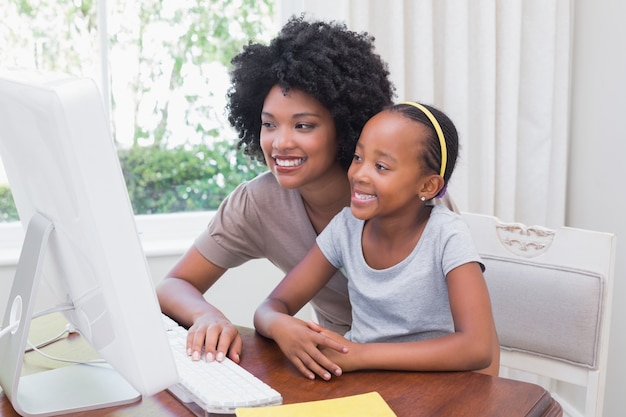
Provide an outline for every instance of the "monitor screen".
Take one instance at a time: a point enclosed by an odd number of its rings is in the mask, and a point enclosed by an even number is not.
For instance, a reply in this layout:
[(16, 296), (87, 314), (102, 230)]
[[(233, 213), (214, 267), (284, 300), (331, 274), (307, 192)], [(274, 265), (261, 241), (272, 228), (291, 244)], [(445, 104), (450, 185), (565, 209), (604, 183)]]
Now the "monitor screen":
[[(98, 88), (92, 79), (34, 73), (0, 72), (0, 153), (26, 236), (3, 322), (2, 328), (13, 328), (0, 339), (0, 356), (3, 362), (0, 379), (4, 390), (18, 412), (35, 415), (68, 411), (39, 409), (37, 399), (29, 398), (28, 382), (19, 376), (29, 319), (39, 311), (57, 306), (68, 320), (105, 360), (111, 370), (117, 373), (141, 395), (151, 395), (176, 383), (178, 379), (150, 274), (138, 235), (130, 202)], [(43, 380), (45, 384), (63, 385), (62, 377), (53, 375)], [(81, 375), (72, 379), (92, 378), (97, 383), (106, 383), (107, 377)], [(100, 405), (80, 405), (81, 410), (109, 405), (105, 402)], [(8, 358), (18, 363), (5, 367)], [(105, 367), (85, 366), (88, 371)], [(109, 384), (120, 385), (113, 379)]]

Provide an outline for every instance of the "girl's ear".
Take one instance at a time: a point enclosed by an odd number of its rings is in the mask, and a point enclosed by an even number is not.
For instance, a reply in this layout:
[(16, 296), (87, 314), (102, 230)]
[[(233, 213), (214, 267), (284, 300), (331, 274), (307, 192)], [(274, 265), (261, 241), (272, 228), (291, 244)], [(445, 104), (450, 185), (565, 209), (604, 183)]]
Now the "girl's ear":
[(445, 184), (444, 179), (440, 175), (436, 174), (432, 174), (426, 178), (422, 185), (419, 195), (426, 197), (426, 200), (429, 200), (437, 196)]

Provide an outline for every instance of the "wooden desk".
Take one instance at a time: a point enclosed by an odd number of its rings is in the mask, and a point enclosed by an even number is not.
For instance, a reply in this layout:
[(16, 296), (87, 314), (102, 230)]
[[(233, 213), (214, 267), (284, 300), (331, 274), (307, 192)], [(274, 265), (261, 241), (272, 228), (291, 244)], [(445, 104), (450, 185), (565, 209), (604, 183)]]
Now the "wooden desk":
[[(258, 335), (252, 329), (240, 328), (244, 343), (241, 365), (281, 393), (285, 404), (346, 396), (374, 391), (378, 391), (399, 417), (440, 416), (450, 417), (478, 416), (482, 417), (497, 416), (557, 417), (562, 416), (561, 406), (542, 388), (536, 385), (469, 372), (436, 373), (376, 371), (347, 373), (330, 381), (308, 380), (299, 374), (274, 343)], [(193, 414), (170, 394), (165, 391), (130, 405), (72, 414), (76, 416), (193, 416)], [(74, 351), (83, 349), (80, 336), (73, 336), (54, 345), (54, 349), (73, 347)], [(18, 416), (2, 392), (0, 396), (0, 416)], [(34, 367), (28, 354), (25, 369)]]

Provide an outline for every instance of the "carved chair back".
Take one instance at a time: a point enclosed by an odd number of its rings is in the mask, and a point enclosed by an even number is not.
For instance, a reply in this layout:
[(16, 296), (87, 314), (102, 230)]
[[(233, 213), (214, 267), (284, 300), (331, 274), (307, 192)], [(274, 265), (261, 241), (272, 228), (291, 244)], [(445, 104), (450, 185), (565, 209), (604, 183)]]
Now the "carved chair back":
[(546, 388), (561, 404), (566, 415), (601, 416), (606, 371), (615, 251), (615, 235), (565, 227), (554, 230), (539, 226), (529, 227), (520, 223), (503, 223), (493, 216), (461, 213), (473, 235), (477, 248), (486, 267), (485, 273), (501, 347), (501, 376), (538, 383)]

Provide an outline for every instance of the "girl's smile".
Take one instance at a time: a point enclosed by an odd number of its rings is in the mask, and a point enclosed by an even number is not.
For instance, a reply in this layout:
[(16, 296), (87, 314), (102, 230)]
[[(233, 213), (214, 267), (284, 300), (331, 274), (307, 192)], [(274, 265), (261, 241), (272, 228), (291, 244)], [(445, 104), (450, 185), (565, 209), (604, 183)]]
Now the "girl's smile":
[(417, 209), (423, 205), (419, 196), (420, 184), (423, 179), (420, 161), (420, 153), (426, 128), (410, 120), (400, 113), (385, 111), (375, 116), (367, 122), (357, 144), (353, 161), (348, 172), (352, 188), (351, 208), (355, 218), (368, 219), (376, 216), (381, 217), (406, 213), (413, 217)]

